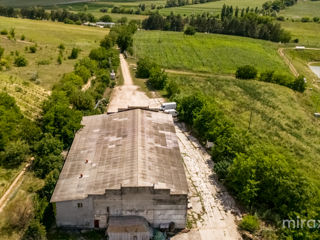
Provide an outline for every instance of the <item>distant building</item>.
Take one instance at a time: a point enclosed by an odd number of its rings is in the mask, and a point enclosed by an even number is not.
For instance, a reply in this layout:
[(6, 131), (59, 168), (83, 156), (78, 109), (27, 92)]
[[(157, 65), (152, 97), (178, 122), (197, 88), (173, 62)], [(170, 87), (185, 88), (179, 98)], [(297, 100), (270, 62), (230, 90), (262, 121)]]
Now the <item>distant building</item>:
[(139, 226), (140, 235), (129, 239), (144, 239), (148, 234), (147, 223), (154, 227), (173, 222), (177, 228), (184, 228), (186, 224), (187, 212), (187, 199), (188, 187), (174, 126), (172, 116), (168, 114), (139, 109), (134, 109), (107, 115), (85, 116), (82, 121), (84, 127), (77, 132), (54, 191), (51, 201), (56, 203), (56, 221), (58, 226), (77, 228), (106, 228), (108, 223), (113, 223), (108, 231), (115, 237), (123, 226), (116, 226), (120, 221), (118, 217), (129, 217), (126, 221), (130, 227), (132, 223), (132, 217), (140, 217), (144, 219)]
[(97, 27), (98, 26), (107, 27), (111, 28), (115, 26), (115, 23), (111, 22), (96, 22)]

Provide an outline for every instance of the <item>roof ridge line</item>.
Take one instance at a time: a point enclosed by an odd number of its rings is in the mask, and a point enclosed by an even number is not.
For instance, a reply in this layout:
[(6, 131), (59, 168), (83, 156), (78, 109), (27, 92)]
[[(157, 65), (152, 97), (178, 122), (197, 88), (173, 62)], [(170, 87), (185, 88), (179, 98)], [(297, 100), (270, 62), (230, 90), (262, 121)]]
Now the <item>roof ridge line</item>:
[(139, 161), (141, 154), (140, 150), (141, 144), (141, 123), (140, 125), (141, 117), (141, 109), (138, 109), (138, 113), (137, 113), (138, 115), (137, 120), (138, 118), (137, 125), (137, 185), (139, 185), (139, 179), (140, 181), (139, 176), (140, 172), (139, 165)]

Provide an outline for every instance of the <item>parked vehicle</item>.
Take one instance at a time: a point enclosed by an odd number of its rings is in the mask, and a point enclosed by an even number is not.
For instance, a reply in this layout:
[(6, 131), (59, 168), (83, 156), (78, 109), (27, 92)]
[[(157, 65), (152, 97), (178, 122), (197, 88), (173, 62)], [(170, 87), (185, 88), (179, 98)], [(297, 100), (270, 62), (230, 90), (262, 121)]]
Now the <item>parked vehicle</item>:
[(177, 117), (178, 116), (178, 112), (174, 109), (166, 109), (168, 110), (164, 110), (164, 113), (170, 114), (174, 117)]
[(175, 111), (176, 107), (176, 102), (171, 102), (167, 103), (163, 103), (161, 106), (161, 110), (163, 111), (171, 109), (174, 109)]

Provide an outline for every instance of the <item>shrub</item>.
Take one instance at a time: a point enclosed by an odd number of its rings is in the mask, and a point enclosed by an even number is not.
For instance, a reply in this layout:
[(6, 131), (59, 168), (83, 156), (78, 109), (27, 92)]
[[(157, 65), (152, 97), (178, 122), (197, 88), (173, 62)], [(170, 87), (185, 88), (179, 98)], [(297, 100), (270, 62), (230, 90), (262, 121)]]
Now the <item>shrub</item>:
[(320, 18), (318, 17), (313, 17), (313, 21), (315, 22), (319, 22), (320, 20)]
[(32, 53), (36, 53), (37, 49), (38, 48), (34, 45), (35, 46), (30, 46), (29, 48), (29, 52)]
[(60, 44), (58, 47), (58, 49), (63, 51), (64, 49), (65, 51), (65, 47), (64, 44)]
[(22, 239), (25, 240), (46, 240), (46, 230), (44, 226), (38, 221), (40, 220), (32, 220), (27, 229)]
[(159, 67), (153, 67), (150, 72), (150, 78), (149, 76), (148, 84), (150, 84), (152, 88), (159, 90), (163, 89), (166, 83), (167, 79), (168, 78), (166, 73)]
[(254, 67), (249, 65), (245, 65), (245, 66), (238, 67), (236, 71), (236, 78), (241, 79), (252, 79), (256, 78), (257, 74), (257, 69)]
[(111, 16), (107, 15), (105, 15), (101, 17), (100, 18), (99, 20), (103, 22), (112, 22), (112, 20)]
[(297, 77), (291, 85), (291, 88), (296, 91), (303, 92), (305, 91), (306, 87), (306, 83), (304, 79), (304, 76), (300, 76), (298, 77)]
[(23, 141), (19, 140), (15, 142), (9, 142), (5, 147), (4, 151), (0, 156), (1, 161), (2, 165), (6, 166), (7, 167), (14, 167), (19, 165), (24, 161), (25, 161), (29, 152), (29, 148), (28, 144)]
[(150, 74), (150, 70), (154, 67), (156, 67), (156, 64), (150, 61), (150, 59), (146, 58), (142, 58), (138, 60), (137, 66), (136, 77), (141, 78), (149, 78)]
[(25, 35), (21, 35), (21, 38), (20, 38), (23, 42), (25, 39)]
[(171, 97), (175, 95), (180, 93), (180, 90), (178, 84), (173, 80), (169, 80), (171, 81), (167, 82), (165, 89), (166, 89), (168, 97)]
[(4, 53), (4, 48), (0, 47), (0, 59), (1, 59)]
[(80, 49), (78, 48), (73, 48), (69, 57), (67, 58), (72, 59), (77, 59), (78, 57), (78, 53), (79, 55)]
[(185, 35), (195, 35), (196, 31), (194, 27), (190, 26), (188, 26), (184, 32)]
[(301, 22), (310, 22), (310, 18), (308, 17), (303, 17), (302, 19), (301, 17)]
[(248, 231), (252, 233), (258, 230), (259, 228), (259, 221), (257, 217), (255, 216), (249, 215), (245, 215), (247, 216), (244, 216), (239, 226), (240, 226), (241, 229)]
[(90, 78), (91, 74), (90, 70), (88, 70), (85, 66), (81, 65), (77, 65), (75, 69), (75, 73), (82, 78), (84, 83), (87, 83), (88, 79)]
[(57, 62), (60, 66), (62, 63), (62, 57), (59, 53), (59, 55), (57, 59)]
[(3, 35), (8, 35), (8, 31), (6, 29), (2, 29), (4, 30), (1, 30), (0, 34)]
[(15, 29), (13, 28), (11, 28), (9, 34), (9, 35), (13, 40), (15, 37)]
[(26, 58), (22, 56), (17, 56), (14, 61), (14, 64), (18, 67), (22, 67), (27, 66), (28, 62)]

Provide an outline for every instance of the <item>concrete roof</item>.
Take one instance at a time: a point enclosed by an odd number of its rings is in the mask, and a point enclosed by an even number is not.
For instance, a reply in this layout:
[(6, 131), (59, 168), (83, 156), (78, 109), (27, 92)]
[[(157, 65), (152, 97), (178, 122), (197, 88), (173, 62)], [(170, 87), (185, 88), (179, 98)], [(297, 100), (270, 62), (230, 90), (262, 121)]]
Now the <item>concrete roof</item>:
[(120, 189), (121, 187), (150, 187), (154, 186), (155, 189), (169, 189), (171, 194), (187, 194), (188, 188), (177, 139), (171, 115), (162, 113), (139, 109), (136, 109), (107, 115), (106, 114), (84, 117), (82, 121), (84, 127), (77, 132), (54, 191), (51, 202), (55, 202), (82, 199), (86, 198), (89, 195), (100, 195), (104, 194), (106, 190)]

